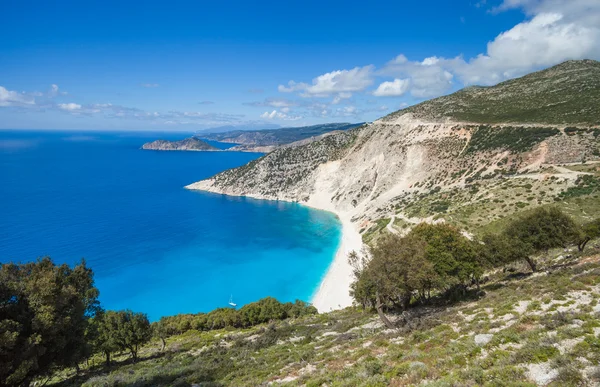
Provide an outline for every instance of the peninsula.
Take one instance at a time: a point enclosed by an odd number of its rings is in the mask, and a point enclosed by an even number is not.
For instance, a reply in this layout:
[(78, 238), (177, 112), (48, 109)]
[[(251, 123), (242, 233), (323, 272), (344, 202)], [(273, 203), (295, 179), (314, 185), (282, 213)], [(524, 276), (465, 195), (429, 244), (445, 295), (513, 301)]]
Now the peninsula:
[(142, 146), (142, 149), (147, 150), (172, 151), (219, 151), (221, 150), (211, 145), (206, 142), (196, 138), (192, 137), (177, 141), (157, 140), (152, 142), (146, 143)]

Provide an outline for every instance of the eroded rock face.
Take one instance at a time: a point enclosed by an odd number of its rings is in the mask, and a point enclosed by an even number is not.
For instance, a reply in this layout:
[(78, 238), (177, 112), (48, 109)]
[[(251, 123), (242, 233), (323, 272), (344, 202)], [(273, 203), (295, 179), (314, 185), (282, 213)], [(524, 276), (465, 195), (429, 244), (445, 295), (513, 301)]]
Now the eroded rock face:
[(203, 141), (193, 137), (178, 141), (158, 140), (144, 144), (141, 149), (150, 150), (173, 151), (219, 151), (219, 149)]
[[(492, 148), (469, 152), (469, 143), (473, 134), (480, 128), (476, 125), (428, 123), (405, 116), (402, 123), (377, 121), (372, 124), (347, 132), (339, 133), (309, 144), (276, 150), (245, 166), (219, 174), (207, 180), (190, 185), (189, 188), (206, 190), (234, 195), (246, 195), (269, 199), (276, 199), (306, 202), (317, 200), (330, 202), (334, 209), (367, 215), (394, 202), (398, 197), (411, 197), (431, 190), (467, 185), (470, 178), (508, 171), (520, 171), (558, 160), (562, 163), (598, 158), (593, 155), (595, 139), (592, 134), (577, 137), (565, 135), (560, 128), (556, 128), (556, 134), (544, 139), (525, 151), (519, 152)], [(522, 127), (523, 132), (539, 129)], [(493, 126), (490, 130), (501, 130), (501, 126)]]

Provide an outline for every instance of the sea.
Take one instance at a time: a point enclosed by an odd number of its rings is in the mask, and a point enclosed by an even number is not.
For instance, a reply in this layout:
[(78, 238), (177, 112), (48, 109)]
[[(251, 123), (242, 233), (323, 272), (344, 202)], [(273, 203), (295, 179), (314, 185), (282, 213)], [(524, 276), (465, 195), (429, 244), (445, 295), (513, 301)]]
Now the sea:
[(219, 307), (228, 307), (231, 299), (238, 307), (270, 295), (284, 302), (298, 299), (310, 302), (335, 255), (341, 236), (341, 224), (334, 214), (287, 202), (260, 200), (187, 190), (183, 186), (258, 158), (262, 154), (227, 151), (231, 144), (211, 143), (225, 151), (219, 152), (152, 151), (139, 149), (143, 143), (157, 139), (178, 140), (190, 135), (180, 133), (100, 132), (0, 130), (0, 263), (34, 261), (40, 257), (49, 256), (57, 263), (78, 264), (83, 258), (93, 270), (102, 306), (109, 310), (129, 309), (147, 314), (152, 321), (173, 314), (207, 312)]

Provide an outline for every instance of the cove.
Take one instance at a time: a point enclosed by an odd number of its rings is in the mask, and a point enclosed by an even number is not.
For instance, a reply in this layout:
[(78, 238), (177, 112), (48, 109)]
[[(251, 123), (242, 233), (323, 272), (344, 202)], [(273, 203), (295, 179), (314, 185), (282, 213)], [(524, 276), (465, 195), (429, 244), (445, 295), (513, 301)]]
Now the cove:
[(76, 264), (82, 257), (94, 271), (102, 305), (107, 309), (127, 309), (147, 313), (152, 321), (172, 314), (205, 312), (227, 305), (230, 295), (239, 306), (267, 296), (275, 297), (281, 301), (310, 300), (331, 263), (339, 243), (341, 226), (335, 215), (293, 203), (250, 199), (186, 190), (185, 185), (208, 177), (223, 170), (242, 165), (260, 156), (255, 153), (229, 152), (175, 152), (143, 151), (139, 149), (143, 143), (156, 138), (181, 139), (185, 134), (162, 134), (152, 133), (21, 131), (0, 131), (0, 257), (0, 262), (26, 262), (48, 254), (58, 263)]

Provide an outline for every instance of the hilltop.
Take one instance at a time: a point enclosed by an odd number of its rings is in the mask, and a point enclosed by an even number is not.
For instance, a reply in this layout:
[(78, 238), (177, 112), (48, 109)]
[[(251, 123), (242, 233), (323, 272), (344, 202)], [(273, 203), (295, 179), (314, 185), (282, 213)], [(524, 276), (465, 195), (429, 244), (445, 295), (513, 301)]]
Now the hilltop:
[(176, 141), (161, 140), (157, 140), (152, 142), (146, 143), (142, 146), (142, 149), (147, 150), (174, 151), (219, 151), (220, 149), (216, 148), (204, 141), (194, 138), (187, 138), (187, 139)]

